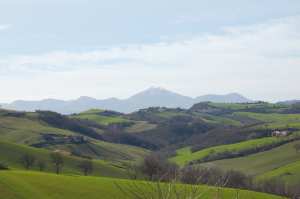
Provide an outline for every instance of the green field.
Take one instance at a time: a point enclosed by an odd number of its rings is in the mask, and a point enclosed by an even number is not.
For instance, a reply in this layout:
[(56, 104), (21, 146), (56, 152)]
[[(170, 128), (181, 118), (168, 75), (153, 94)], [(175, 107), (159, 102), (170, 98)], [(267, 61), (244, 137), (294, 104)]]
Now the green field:
[[(46, 163), (45, 171), (50, 172), (54, 172), (54, 168), (51, 162), (50, 155), (50, 151), (43, 149), (35, 148), (23, 145), (14, 144), (6, 142), (0, 142), (0, 162), (6, 164), (9, 168), (16, 169), (24, 169), (20, 162), (21, 157), (26, 154), (30, 154), (34, 156), (38, 161), (42, 161)], [(110, 163), (102, 160), (93, 160), (94, 171), (92, 175), (106, 176), (123, 177), (127, 177), (127, 176), (124, 170), (118, 167), (117, 167)], [(70, 174), (80, 174), (81, 172), (78, 166), (83, 159), (82, 158), (66, 155), (64, 157), (64, 162), (63, 173)], [(38, 166), (35, 166), (31, 169), (38, 170)]]
[(292, 163), (286, 165), (275, 169), (267, 172), (264, 174), (259, 176), (258, 179), (268, 179), (276, 177), (279, 177), (290, 184), (297, 183), (299, 184), (300, 174), (300, 159), (299, 161)]
[(266, 137), (268, 138), (255, 139), (247, 141), (241, 142), (235, 144), (223, 145), (207, 148), (196, 152), (192, 152), (190, 147), (188, 147), (182, 148), (176, 151), (177, 155), (169, 160), (181, 166), (183, 166), (187, 164), (192, 161), (199, 160), (205, 158), (210, 155), (215, 154), (226, 152), (234, 152), (246, 150), (250, 149), (264, 146), (276, 143), (283, 141), (283, 139), (289, 139), (287, 138)]
[[(237, 158), (220, 160), (202, 164), (199, 165), (209, 167), (219, 167), (226, 170), (238, 170), (242, 172), (254, 176), (263, 177), (280, 177), (282, 176), (287, 179), (300, 179), (299, 166), (300, 157), (300, 153), (297, 153), (294, 147), (295, 144), (300, 144), (300, 141), (296, 141), (274, 148), (271, 150), (254, 154), (248, 156)], [(287, 175), (281, 175), (283, 174), (289, 174)]]
[(253, 109), (258, 109), (273, 110), (278, 111), (282, 109), (288, 107), (285, 105), (277, 104), (273, 104), (265, 102), (259, 102), (255, 103), (255, 102), (253, 103), (209, 103), (210, 106), (221, 108), (228, 109), (236, 111), (242, 110)]
[(33, 119), (14, 117), (4, 117), (0, 116), (0, 139), (3, 140), (12, 142), (17, 143), (28, 144), (32, 144), (38, 141), (39, 140), (42, 133), (52, 133), (66, 135), (74, 135), (74, 133), (70, 131), (56, 128), (54, 128), (48, 125), (37, 120)]
[(295, 128), (300, 129), (300, 114), (278, 114), (274, 113), (268, 114), (255, 113), (245, 112), (237, 112), (232, 115), (239, 116), (245, 116), (250, 118), (255, 119), (259, 121), (265, 122), (266, 124), (259, 126), (262, 128), (274, 129), (278, 129)]
[[(122, 199), (132, 199), (133, 197), (126, 196), (118, 187), (119, 186), (126, 189), (126, 187), (132, 187), (133, 182), (128, 180), (123, 180), (108, 178), (73, 176), (65, 176), (35, 172), (13, 171), (0, 171), (0, 186), (1, 198), (10, 199)], [(267, 194), (241, 190), (239, 193), (241, 199), (275, 199), (280, 197)], [(200, 193), (203, 196), (198, 199), (208, 199), (215, 198), (216, 192), (216, 188), (205, 186), (199, 186)], [(222, 189), (220, 194), (222, 199), (231, 199), (235, 198), (237, 191), (233, 189)], [(138, 181), (134, 183), (140, 189), (149, 189), (146, 183)], [(183, 185), (178, 185), (180, 189), (184, 189)]]
[(75, 118), (79, 119), (90, 120), (97, 123), (101, 125), (106, 125), (118, 123), (127, 123), (131, 121), (119, 116), (109, 116), (101, 115), (102, 112), (104, 112), (104, 110), (94, 109), (92, 109), (81, 113), (72, 115), (71, 118)]
[(241, 126), (242, 124), (241, 122), (227, 117), (216, 116), (210, 115), (201, 115), (201, 119), (208, 123), (217, 124), (229, 125), (236, 126)]
[(154, 129), (158, 126), (156, 124), (152, 124), (148, 122), (144, 121), (135, 121), (135, 122), (132, 126), (125, 128), (125, 131), (129, 133), (136, 133), (143, 132)]
[(115, 162), (125, 162), (129, 161), (134, 162), (142, 160), (149, 152), (149, 151), (143, 148), (127, 145), (112, 143), (97, 140), (93, 140), (88, 143), (80, 144), (70, 144), (56, 145), (49, 147), (48, 148), (52, 150), (59, 149), (63, 151), (71, 152), (76, 154), (80, 156), (88, 157), (93, 159), (97, 159), (110, 161)]

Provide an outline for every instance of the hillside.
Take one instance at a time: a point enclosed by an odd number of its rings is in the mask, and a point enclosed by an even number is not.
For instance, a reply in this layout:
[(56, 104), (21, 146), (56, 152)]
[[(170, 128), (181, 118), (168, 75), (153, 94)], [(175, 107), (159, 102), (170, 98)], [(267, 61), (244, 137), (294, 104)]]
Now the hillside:
[[(21, 163), (21, 159), (24, 155), (28, 155), (34, 156), (36, 160), (36, 164), (34, 166), (31, 170), (39, 170), (37, 163), (41, 161), (45, 164), (44, 172), (54, 172), (54, 165), (52, 164), (50, 156), (51, 152), (47, 150), (43, 149), (36, 148), (23, 145), (14, 144), (0, 141), (0, 162), (5, 165), (6, 165), (11, 169), (24, 169), (24, 167)], [(93, 167), (94, 167), (92, 175), (105, 176), (127, 178), (127, 176), (125, 170), (116, 165), (113, 164), (106, 161), (100, 160), (93, 160)], [(69, 155), (64, 153), (63, 157), (64, 161), (64, 165), (62, 171), (63, 173), (68, 174), (78, 174), (78, 175), (82, 173), (78, 165), (85, 159), (78, 157)]]
[[(0, 187), (1, 195), (7, 199), (41, 199), (39, 198), (48, 199), (98, 199), (100, 195), (102, 199), (124, 198), (124, 199), (133, 197), (127, 197), (117, 186), (117, 185), (123, 188), (131, 187), (133, 182), (126, 180), (122, 180), (106, 178), (92, 177), (68, 176), (60, 176), (35, 172), (11, 171), (0, 171)], [(244, 199), (250, 199), (254, 198), (259, 199), (275, 199), (280, 197), (266, 194), (247, 191), (239, 191), (240, 197)], [(199, 190), (202, 196), (200, 197), (205, 199), (212, 198), (216, 193), (216, 189), (212, 187), (200, 186)], [(235, 198), (236, 190), (232, 189), (222, 189), (221, 194), (223, 199)], [(138, 186), (141, 189), (149, 189), (148, 185), (142, 182), (135, 182), (134, 186)], [(183, 186), (178, 185), (180, 189), (184, 189)]]
[[(201, 166), (210, 167), (219, 167), (226, 170), (233, 170), (231, 169), (242, 171), (242, 172), (262, 179), (269, 177), (282, 177), (287, 180), (290, 178), (295, 179), (299, 179), (300, 175), (299, 170), (296, 170), (297, 166), (299, 169), (300, 154), (296, 151), (294, 147), (296, 144), (300, 144), (300, 141), (296, 141), (274, 148), (270, 150), (250, 155), (243, 157), (214, 161), (208, 163), (200, 164)], [(290, 171), (290, 169), (294, 169)]]
[(244, 156), (247, 154), (255, 153), (269, 149), (288, 142), (292, 141), (294, 137), (292, 135), (291, 137), (283, 138), (272, 137), (256, 139), (240, 142), (235, 144), (225, 145), (221, 145), (214, 147), (207, 148), (199, 151), (192, 152), (190, 147), (188, 147), (177, 150), (177, 156), (170, 159), (172, 161), (182, 166), (192, 162), (196, 162), (211, 161), (215, 159), (222, 159), (237, 156)]
[(141, 159), (148, 153), (147, 150), (133, 146), (119, 144), (104, 141), (100, 135), (107, 131), (107, 129), (103, 127), (77, 120), (73, 120), (55, 113), (41, 112), (14, 112), (2, 110), (0, 116), (0, 135), (1, 141), (4, 141), (18, 144), (22, 144), (35, 147), (53, 150), (60, 150), (67, 153), (82, 157), (87, 157), (97, 159), (106, 160), (114, 162), (131, 161), (136, 161)]

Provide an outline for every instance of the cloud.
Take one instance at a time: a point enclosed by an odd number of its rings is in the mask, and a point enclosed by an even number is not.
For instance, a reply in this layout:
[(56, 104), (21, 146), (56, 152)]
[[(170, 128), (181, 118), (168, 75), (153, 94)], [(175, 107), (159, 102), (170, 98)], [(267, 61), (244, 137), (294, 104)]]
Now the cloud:
[[(224, 27), (221, 34), (203, 34), (193, 37), (170, 42), (163, 42), (151, 44), (136, 44), (123, 47), (115, 47), (87, 52), (76, 52), (60, 51), (34, 55), (11, 56), (0, 60), (0, 76), (5, 77), (0, 79), (0, 85), (12, 85), (16, 82), (22, 82), (22, 97), (33, 90), (31, 97), (47, 97), (53, 90), (53, 96), (65, 98), (72, 97), (76, 95), (88, 95), (96, 97), (125, 96), (151, 85), (163, 86), (188, 95), (197, 95), (211, 93), (240, 92), (254, 98), (270, 100), (289, 98), (300, 98), (298, 86), (300, 82), (298, 77), (300, 73), (300, 16), (294, 16), (286, 18), (268, 21), (263, 23), (246, 26)], [(14, 93), (19, 85), (15, 87), (11, 86), (11, 92), (6, 95), (18, 96)]]
[(0, 31), (8, 30), (8, 29), (12, 28), (12, 25), (10, 24), (0, 24)]

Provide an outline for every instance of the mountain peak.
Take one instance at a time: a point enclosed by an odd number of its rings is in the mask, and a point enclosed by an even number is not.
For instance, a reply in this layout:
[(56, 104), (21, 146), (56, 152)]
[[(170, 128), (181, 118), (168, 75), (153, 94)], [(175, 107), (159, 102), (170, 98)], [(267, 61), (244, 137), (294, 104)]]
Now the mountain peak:
[(162, 87), (151, 87), (138, 93), (129, 98), (129, 99), (138, 98), (147, 98), (152, 97), (159, 98), (163, 96), (174, 97), (186, 97), (166, 89)]
[(81, 96), (76, 100), (81, 101), (93, 101), (98, 99), (96, 99), (91, 97), (85, 96)]
[(141, 92), (173, 92), (171, 91), (170, 91), (162, 87), (155, 87), (153, 86)]

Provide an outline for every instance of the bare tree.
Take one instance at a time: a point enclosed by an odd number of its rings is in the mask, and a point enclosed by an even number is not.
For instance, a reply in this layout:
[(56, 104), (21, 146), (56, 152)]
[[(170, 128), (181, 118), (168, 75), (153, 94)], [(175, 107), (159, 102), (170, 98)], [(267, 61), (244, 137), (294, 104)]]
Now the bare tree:
[(300, 152), (300, 143), (296, 144), (295, 143), (294, 147), (296, 151), (296, 152)]
[(248, 176), (242, 173), (242, 172), (231, 170), (232, 171), (228, 171), (225, 173), (226, 185), (224, 186), (228, 187), (237, 188), (251, 188), (252, 186), (252, 179)]
[(126, 167), (127, 174), (130, 179), (135, 180), (139, 177), (139, 175), (141, 172), (141, 167), (135, 164), (131, 164)]
[(21, 157), (20, 161), (21, 163), (24, 167), (24, 168), (28, 170), (29, 168), (30, 170), (31, 166), (32, 168), (36, 160), (34, 156), (29, 154), (25, 154)]
[(59, 174), (61, 171), (64, 164), (64, 160), (62, 155), (60, 153), (56, 152), (55, 152), (51, 154), (51, 158), (53, 165), (54, 163), (56, 174)]
[(148, 176), (151, 181), (156, 180), (169, 181), (176, 178), (177, 176), (178, 170), (178, 166), (175, 164), (169, 162), (164, 158), (158, 154), (152, 154), (146, 157), (145, 157), (144, 161), (142, 165), (142, 172)]
[(91, 173), (93, 172), (93, 164), (91, 160), (85, 160), (81, 162), (78, 166), (82, 171), (85, 176), (86, 176)]
[(37, 165), (39, 169), (39, 171), (44, 171), (46, 166), (46, 165), (45, 161), (39, 160), (37, 163)]

